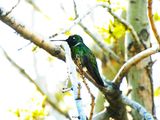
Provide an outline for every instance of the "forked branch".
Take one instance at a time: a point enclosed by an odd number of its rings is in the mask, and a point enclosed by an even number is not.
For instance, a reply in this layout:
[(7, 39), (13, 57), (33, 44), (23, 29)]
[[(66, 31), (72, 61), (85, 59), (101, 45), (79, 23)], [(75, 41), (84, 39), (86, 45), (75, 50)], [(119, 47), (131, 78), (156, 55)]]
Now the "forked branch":
[(160, 50), (159, 46), (155, 46), (150, 48), (149, 48), (137, 54), (131, 58), (124, 64), (123, 65), (120, 69), (119, 72), (118, 72), (113, 80), (113, 82), (119, 86), (122, 81), (123, 77), (127, 74), (130, 68), (134, 65), (135, 65), (140, 61), (147, 57), (151, 56), (151, 55), (156, 53)]

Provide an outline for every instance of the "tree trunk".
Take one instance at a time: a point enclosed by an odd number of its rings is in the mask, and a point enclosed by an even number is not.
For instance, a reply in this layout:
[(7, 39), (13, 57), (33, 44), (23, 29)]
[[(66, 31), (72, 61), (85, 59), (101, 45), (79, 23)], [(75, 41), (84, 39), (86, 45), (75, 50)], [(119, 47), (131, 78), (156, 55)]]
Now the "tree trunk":
[[(130, 58), (141, 51), (149, 47), (150, 47), (149, 34), (148, 30), (149, 26), (147, 15), (147, 0), (130, 0), (128, 1), (127, 20), (129, 24), (131, 24), (137, 33), (139, 37), (142, 44), (142, 45), (139, 46), (132, 41), (136, 41), (128, 34), (127, 33), (125, 43), (126, 51), (126, 59), (128, 59)], [(132, 99), (136, 101), (145, 107), (149, 112), (153, 113), (153, 105), (154, 107), (153, 100), (153, 93), (151, 73), (151, 69), (150, 63), (152, 62), (150, 57), (148, 57), (140, 62), (136, 65), (131, 68), (128, 75), (127, 74), (127, 79), (129, 83), (132, 87), (132, 91), (131, 95)], [(141, 120), (140, 116), (134, 111), (132, 111), (134, 120)]]

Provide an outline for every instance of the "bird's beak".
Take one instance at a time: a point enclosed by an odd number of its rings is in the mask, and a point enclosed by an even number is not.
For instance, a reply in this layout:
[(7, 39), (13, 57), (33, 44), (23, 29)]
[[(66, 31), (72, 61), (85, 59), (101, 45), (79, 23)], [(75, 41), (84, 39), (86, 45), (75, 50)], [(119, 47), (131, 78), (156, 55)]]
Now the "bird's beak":
[(66, 40), (49, 40), (52, 41), (61, 41), (68, 42)]

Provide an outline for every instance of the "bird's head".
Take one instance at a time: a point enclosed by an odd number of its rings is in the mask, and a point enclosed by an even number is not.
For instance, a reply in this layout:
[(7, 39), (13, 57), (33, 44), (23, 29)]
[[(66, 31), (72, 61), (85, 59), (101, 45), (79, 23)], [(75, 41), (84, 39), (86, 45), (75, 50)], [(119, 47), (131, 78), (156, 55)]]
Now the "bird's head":
[(72, 35), (70, 36), (65, 40), (50, 40), (53, 41), (62, 41), (67, 42), (70, 47), (72, 47), (80, 43), (83, 43), (83, 41), (81, 37), (82, 36), (76, 35)]
[(66, 38), (66, 41), (69, 45), (71, 47), (76, 45), (80, 43), (83, 43), (83, 41), (81, 37), (82, 36), (76, 35), (71, 35), (73, 36), (69, 36), (67, 40)]

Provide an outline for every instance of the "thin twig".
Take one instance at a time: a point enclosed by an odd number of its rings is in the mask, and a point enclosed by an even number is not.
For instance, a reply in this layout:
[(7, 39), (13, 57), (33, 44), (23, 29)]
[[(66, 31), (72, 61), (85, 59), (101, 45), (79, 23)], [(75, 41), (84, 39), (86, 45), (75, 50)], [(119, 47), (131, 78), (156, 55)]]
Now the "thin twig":
[(79, 23), (87, 16), (92, 12), (95, 11), (93, 10), (99, 6), (97, 5), (94, 6), (88, 10), (85, 14), (80, 17), (77, 17), (70, 26), (65, 29), (62, 31), (58, 33), (54, 34), (49, 37), (50, 38), (57, 36), (57, 35), (66, 33), (66, 32), (71, 30), (73, 27)]
[[(82, 76), (83, 82), (85, 86), (87, 89), (87, 90), (91, 97), (91, 108), (89, 118), (89, 120), (92, 120), (93, 116), (94, 109), (95, 105), (95, 98), (90, 89), (85, 79), (84, 72), (86, 71), (80, 70), (80, 75)], [(79, 66), (79, 68), (80, 68), (80, 67)]]
[(57, 103), (55, 103), (49, 98), (50, 97), (45, 94), (45, 93), (41, 88), (35, 81), (36, 80), (33, 80), (31, 76), (26, 72), (25, 71), (22, 67), (21, 67), (9, 56), (5, 50), (1, 47), (2, 51), (3, 51), (4, 55), (6, 58), (14, 67), (20, 71), (20, 73), (32, 83), (33, 83), (38, 91), (44, 96), (46, 95), (47, 96), (46, 100), (51, 106), (61, 114), (70, 119), (69, 115), (67, 115), (69, 114), (65, 112), (60, 109), (56, 104)]
[(73, 0), (74, 7), (75, 19), (77, 19), (79, 15), (78, 16), (77, 6), (75, 0)]
[(10, 14), (18, 5), (20, 2), (20, 0), (18, 0), (16, 4), (12, 7), (10, 11), (6, 12), (7, 13), (3, 16), (6, 16)]
[(81, 78), (83, 78), (83, 82), (87, 89), (87, 90), (91, 97), (91, 109), (90, 113), (89, 120), (92, 120), (93, 116), (94, 109), (95, 105), (95, 98), (90, 89), (84, 77)]
[(43, 12), (35, 2), (34, 0), (26, 0), (26, 2), (28, 2), (33, 8), (33, 9), (41, 14), (46, 18), (52, 19), (50, 17)]
[(152, 0), (148, 0), (148, 15), (150, 22), (151, 27), (155, 37), (159, 45), (160, 45), (160, 37), (156, 28), (155, 24), (153, 20), (152, 7)]
[(128, 72), (131, 67), (136, 64), (140, 61), (149, 56), (158, 52), (160, 49), (158, 46), (154, 46), (154, 47), (149, 48), (137, 54), (133, 57), (131, 58), (124, 64), (123, 65), (120, 69), (119, 72), (118, 72), (113, 80), (113, 82), (119, 86), (122, 81), (122, 79)]

